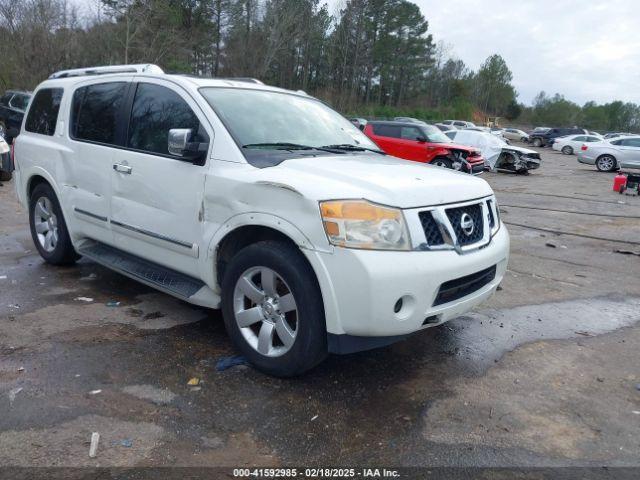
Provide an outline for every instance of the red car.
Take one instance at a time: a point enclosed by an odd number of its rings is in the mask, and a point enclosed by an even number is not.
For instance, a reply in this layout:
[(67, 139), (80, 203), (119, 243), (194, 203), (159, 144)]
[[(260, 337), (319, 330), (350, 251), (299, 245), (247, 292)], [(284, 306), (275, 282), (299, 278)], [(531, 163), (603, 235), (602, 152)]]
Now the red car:
[(363, 132), (384, 151), (389, 154), (400, 158), (449, 168), (466, 172), (472, 174), (481, 174), (485, 169), (485, 162), (480, 152), (474, 148), (452, 143), (450, 139), (436, 127), (425, 123), (391, 122), (374, 121), (368, 123)]

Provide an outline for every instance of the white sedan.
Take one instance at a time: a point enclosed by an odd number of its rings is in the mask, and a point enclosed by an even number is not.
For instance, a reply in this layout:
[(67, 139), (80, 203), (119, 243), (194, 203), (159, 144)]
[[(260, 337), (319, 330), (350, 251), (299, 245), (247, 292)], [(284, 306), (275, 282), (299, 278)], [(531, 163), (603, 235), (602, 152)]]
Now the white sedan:
[(556, 138), (552, 145), (552, 149), (564, 153), (562, 154), (570, 155), (580, 150), (581, 146), (586, 143), (602, 142), (602, 138), (594, 135), (577, 134), (579, 135), (572, 135)]
[(578, 162), (585, 164), (595, 165), (599, 171), (611, 172), (621, 168), (627, 168), (640, 169), (640, 135), (606, 139), (597, 143), (583, 144), (578, 151)]

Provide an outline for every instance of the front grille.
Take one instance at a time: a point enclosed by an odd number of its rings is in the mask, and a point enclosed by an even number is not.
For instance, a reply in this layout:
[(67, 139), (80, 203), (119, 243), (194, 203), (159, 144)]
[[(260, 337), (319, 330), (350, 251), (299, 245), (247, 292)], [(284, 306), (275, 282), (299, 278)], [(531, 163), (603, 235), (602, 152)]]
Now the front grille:
[[(456, 235), (459, 245), (464, 246), (473, 244), (479, 242), (484, 237), (484, 225), (481, 204), (474, 204), (461, 207), (451, 208), (446, 210), (447, 215)], [(473, 221), (473, 227), (470, 232), (463, 229), (462, 220), (466, 213)]]
[(463, 277), (445, 282), (440, 287), (433, 306), (437, 306), (457, 300), (473, 293), (485, 286), (495, 279), (496, 271), (496, 265), (473, 274)]
[(427, 211), (419, 212), (419, 217), (425, 234), (427, 245), (431, 246), (442, 245), (444, 244), (444, 240), (436, 222), (431, 212)]

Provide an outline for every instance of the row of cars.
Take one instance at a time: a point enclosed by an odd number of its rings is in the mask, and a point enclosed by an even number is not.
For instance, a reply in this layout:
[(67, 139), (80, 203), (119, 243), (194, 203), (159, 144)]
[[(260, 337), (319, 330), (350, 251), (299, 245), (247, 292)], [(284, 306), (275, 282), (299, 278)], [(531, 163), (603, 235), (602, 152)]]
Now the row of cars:
[[(434, 125), (409, 117), (397, 117), (392, 121), (368, 121), (361, 119), (350, 120), (358, 127), (386, 153), (401, 158), (448, 168), (472, 174), (479, 174), (487, 170), (523, 173), (540, 167), (540, 154), (532, 150), (512, 145), (504, 136), (502, 129), (476, 126), (470, 122), (450, 120)], [(520, 140), (523, 136), (509, 132)]]

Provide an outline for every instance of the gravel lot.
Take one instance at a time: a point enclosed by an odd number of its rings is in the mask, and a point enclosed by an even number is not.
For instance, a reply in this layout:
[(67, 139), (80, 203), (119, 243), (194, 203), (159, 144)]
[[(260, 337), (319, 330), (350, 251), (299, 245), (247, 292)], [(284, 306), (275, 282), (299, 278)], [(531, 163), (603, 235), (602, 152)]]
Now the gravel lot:
[[(218, 373), (216, 361), (233, 353), (218, 312), (192, 307), (85, 260), (70, 269), (45, 266), (32, 245), (25, 212), (15, 201), (12, 182), (0, 189), (0, 465), (91, 466), (333, 465), (528, 466), (601, 465), (640, 466), (640, 203), (639, 197), (621, 196), (611, 190), (613, 176), (577, 163), (576, 159), (544, 149), (543, 168), (529, 175), (485, 174), (495, 190), (512, 238), (512, 258), (501, 291), (478, 311), (384, 349), (330, 359), (303, 378), (284, 380), (269, 378), (243, 365)], [(102, 434), (96, 459), (88, 456), (91, 431)], [(201, 380), (197, 388), (186, 384), (193, 376)]]

